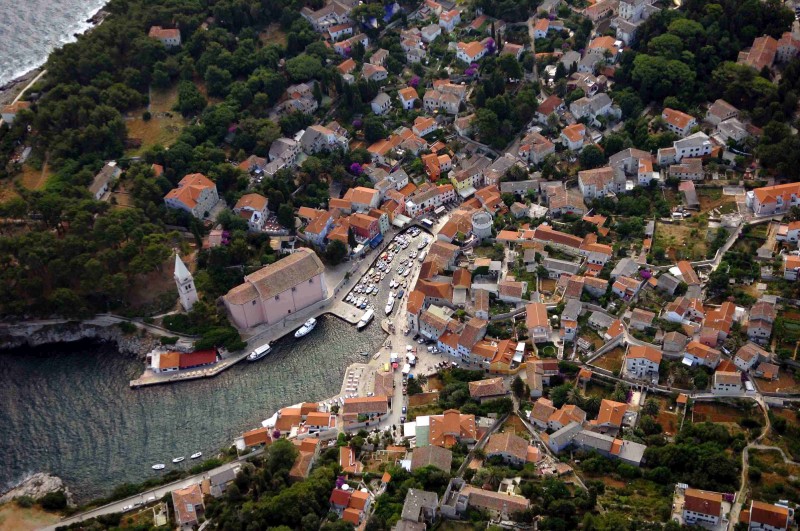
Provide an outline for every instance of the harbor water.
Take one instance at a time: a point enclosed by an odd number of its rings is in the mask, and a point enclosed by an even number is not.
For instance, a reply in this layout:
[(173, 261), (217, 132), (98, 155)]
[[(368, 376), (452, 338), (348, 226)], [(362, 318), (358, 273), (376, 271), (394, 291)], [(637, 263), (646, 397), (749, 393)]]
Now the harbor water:
[[(144, 361), (120, 354), (113, 344), (82, 342), (0, 352), (0, 475), (0, 491), (36, 471), (50, 472), (62, 478), (80, 502), (109, 493), (118, 483), (143, 481), (157, 473), (150, 468), (153, 463), (167, 463), (166, 472), (176, 467), (191, 468), (190, 454), (201, 450), (206, 458), (230, 444), (237, 435), (256, 427), (279, 408), (299, 402), (319, 400), (338, 394), (347, 365), (365, 360), (360, 352), (376, 353), (386, 336), (376, 320), (361, 332), (334, 317), (325, 315), (309, 335), (296, 341), (291, 334), (276, 342), (270, 355), (256, 362), (243, 361), (216, 377), (132, 390), (127, 383), (141, 373)], [(173, 466), (172, 457), (187, 456), (187, 461)]]

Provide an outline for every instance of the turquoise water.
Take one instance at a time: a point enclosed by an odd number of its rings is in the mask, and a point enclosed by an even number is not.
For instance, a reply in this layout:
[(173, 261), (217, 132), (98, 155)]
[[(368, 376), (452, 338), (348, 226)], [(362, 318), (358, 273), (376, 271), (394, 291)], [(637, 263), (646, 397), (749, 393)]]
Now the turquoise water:
[[(113, 345), (84, 342), (0, 352), (0, 473), (0, 486), (10, 486), (32, 472), (47, 471), (62, 478), (80, 501), (106, 494), (119, 483), (142, 481), (156, 473), (149, 468), (153, 463), (168, 463), (167, 469), (191, 466), (188, 455), (201, 450), (207, 458), (243, 432), (257, 426), (281, 407), (306, 400), (319, 400), (338, 393), (347, 365), (364, 359), (360, 351), (376, 352), (385, 337), (376, 319), (362, 333), (334, 317), (324, 316), (311, 334), (299, 341), (290, 336), (275, 343), (272, 354), (257, 362), (242, 362), (214, 378), (131, 390), (128, 381), (142, 374), (143, 361), (120, 354)], [(172, 457), (187, 455), (185, 463), (171, 465)]]

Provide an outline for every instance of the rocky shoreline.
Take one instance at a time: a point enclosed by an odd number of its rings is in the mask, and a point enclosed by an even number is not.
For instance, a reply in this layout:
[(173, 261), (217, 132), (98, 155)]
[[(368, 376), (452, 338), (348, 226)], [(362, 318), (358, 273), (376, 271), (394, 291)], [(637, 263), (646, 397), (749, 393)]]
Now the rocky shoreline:
[(25, 497), (29, 497), (37, 500), (47, 494), (52, 492), (63, 491), (67, 499), (69, 505), (73, 506), (74, 502), (71, 494), (61, 478), (47, 473), (35, 473), (18, 484), (14, 487), (4, 492), (0, 496), (0, 504), (6, 503), (12, 501), (16, 498)]
[(0, 350), (24, 347), (34, 347), (57, 343), (67, 343), (85, 340), (106, 341), (116, 343), (118, 350), (123, 354), (136, 356), (142, 358), (150, 351), (161, 343), (159, 339), (143, 330), (138, 330), (133, 333), (125, 333), (118, 325), (102, 326), (71, 322), (55, 324), (25, 324), (0, 327)]

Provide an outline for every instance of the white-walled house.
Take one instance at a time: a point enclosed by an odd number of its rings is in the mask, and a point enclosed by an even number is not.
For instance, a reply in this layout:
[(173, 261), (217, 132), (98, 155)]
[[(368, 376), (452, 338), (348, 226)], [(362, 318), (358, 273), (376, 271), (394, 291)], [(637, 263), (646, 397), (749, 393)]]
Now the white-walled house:
[(177, 187), (168, 192), (164, 199), (167, 207), (186, 211), (195, 217), (201, 219), (206, 218), (219, 200), (216, 184), (201, 173), (196, 173), (187, 175), (181, 179)]

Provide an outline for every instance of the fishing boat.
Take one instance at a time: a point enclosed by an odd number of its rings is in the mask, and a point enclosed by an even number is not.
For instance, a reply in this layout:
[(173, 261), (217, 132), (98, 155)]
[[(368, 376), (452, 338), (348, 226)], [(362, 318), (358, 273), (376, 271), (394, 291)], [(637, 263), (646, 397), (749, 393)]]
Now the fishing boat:
[(295, 332), (295, 338), (301, 338), (305, 336), (313, 330), (316, 326), (317, 322), (315, 318), (311, 318), (306, 321), (302, 327)]
[(185, 460), (185, 458), (184, 456), (180, 456), (180, 457), (173, 458), (172, 461), (174, 463), (179, 463)]
[(165, 468), (165, 464), (156, 464), (151, 467), (154, 470), (162, 470)]
[(262, 358), (268, 354), (271, 350), (271, 347), (268, 343), (257, 348), (251, 353), (247, 357), (247, 361), (256, 361)]
[(371, 321), (374, 317), (374, 312), (372, 309), (368, 309), (363, 315), (361, 319), (357, 325), (357, 329), (360, 330), (367, 326)]
[(196, 452), (190, 456), (190, 459), (195, 459), (199, 458), (203, 455), (202, 452)]

